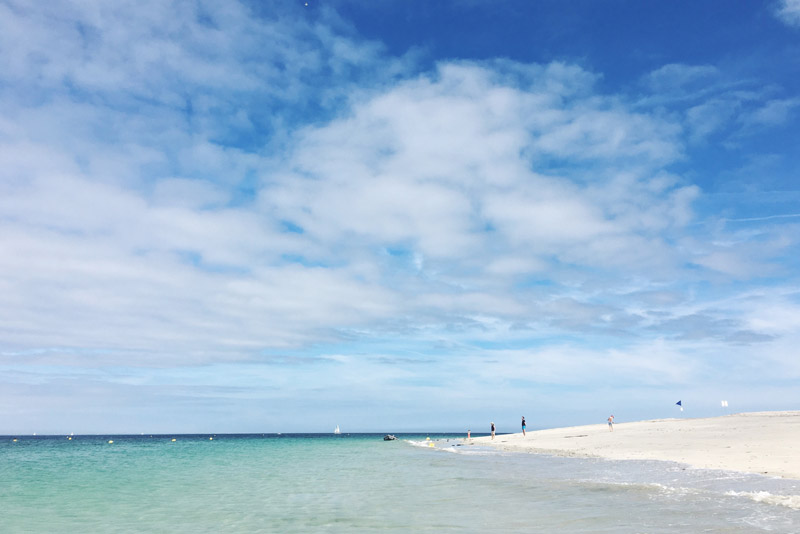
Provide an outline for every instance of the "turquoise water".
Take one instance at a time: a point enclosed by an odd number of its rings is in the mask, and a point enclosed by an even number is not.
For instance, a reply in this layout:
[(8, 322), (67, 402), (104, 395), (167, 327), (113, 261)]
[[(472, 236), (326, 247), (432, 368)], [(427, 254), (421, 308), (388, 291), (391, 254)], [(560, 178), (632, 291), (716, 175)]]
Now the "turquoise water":
[(800, 532), (800, 489), (797, 482), (715, 471), (688, 470), (676, 464), (657, 462), (616, 462), (503, 453), (466, 445), (457, 436), (432, 436), (436, 446), (429, 447), (424, 435), (403, 435), (396, 441), (384, 442), (381, 435), (218, 435), (190, 436), (74, 436), (0, 438), (0, 531), (5, 532), (226, 532), (484, 532), (487, 528), (502, 532), (606, 532), (610, 533), (711, 532), (741, 533), (762, 532)]

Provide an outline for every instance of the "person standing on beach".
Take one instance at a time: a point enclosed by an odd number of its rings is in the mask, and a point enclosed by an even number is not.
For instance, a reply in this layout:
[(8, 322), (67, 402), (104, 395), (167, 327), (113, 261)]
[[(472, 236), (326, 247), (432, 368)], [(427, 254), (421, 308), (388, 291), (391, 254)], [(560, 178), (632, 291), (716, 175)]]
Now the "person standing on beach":
[(613, 426), (614, 418), (613, 414), (609, 416), (607, 422), (608, 420), (609, 431), (612, 432), (613, 432)]
[(522, 418), (521, 424), (523, 436), (524, 437), (526, 433), (526, 423), (525, 418), (523, 415)]
[(491, 422), (491, 439), (493, 440), (495, 437), (495, 426), (494, 422)]

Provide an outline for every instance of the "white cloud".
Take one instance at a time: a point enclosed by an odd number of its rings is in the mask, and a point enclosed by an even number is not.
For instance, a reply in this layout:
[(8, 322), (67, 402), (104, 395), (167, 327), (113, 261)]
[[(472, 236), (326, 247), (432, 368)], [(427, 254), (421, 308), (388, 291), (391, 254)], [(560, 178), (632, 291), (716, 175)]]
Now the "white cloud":
[[(6, 279), (26, 280), (10, 290), (8, 312), (41, 325), (40, 341), (46, 346), (130, 350), (176, 362), (255, 358), (261, 349), (302, 346), (336, 340), (346, 331), (360, 331), (366, 336), (405, 327), (433, 332), (458, 324), (462, 339), (506, 336), (515, 323), (531, 334), (530, 317), (546, 317), (557, 332), (603, 329), (633, 332), (638, 321), (614, 304), (593, 305), (564, 287), (627, 287), (630, 277), (663, 281), (671, 279), (687, 257), (664, 239), (690, 222), (697, 189), (663, 170), (663, 165), (681, 156), (680, 128), (673, 122), (626, 108), (617, 98), (592, 95), (593, 75), (561, 64), (525, 66), (507, 62), (441, 64), (436, 72), (353, 97), (352, 105), (341, 118), (300, 130), (288, 138), (279, 158), (223, 146), (173, 127), (166, 146), (147, 143), (147, 129), (162, 127), (158, 116), (112, 112), (115, 122), (135, 121), (139, 144), (112, 145), (113, 153), (84, 165), (70, 154), (92, 154), (106, 142), (84, 131), (49, 149), (58, 165), (40, 157), (47, 145), (34, 143), (28, 151), (12, 150), (6, 156), (13, 176), (0, 207), (9, 221), (4, 236), (14, 259), (5, 261)], [(61, 101), (54, 110), (77, 121), (82, 113), (98, 121), (101, 109)], [(235, 203), (242, 176), (252, 175), (256, 202)], [(7, 338), (14, 347), (29, 347), (38, 334), (22, 329)], [(547, 281), (547, 291), (514, 288), (531, 277)], [(200, 118), (212, 123), (207, 132), (218, 131), (220, 119), (206, 111)], [(147, 175), (153, 166), (176, 171), (162, 178)], [(48, 307), (25, 304), (47, 292)], [(402, 261), (384, 253), (388, 247), (409, 257)], [(716, 269), (722, 265), (709, 254), (703, 262)], [(34, 120), (31, 137), (43, 135)]]
[[(356, 104), (350, 117), (304, 133), (292, 143), (296, 148), (291, 164), (296, 174), (273, 178), (262, 193), (262, 205), (304, 228), (309, 235), (338, 242), (348, 237), (368, 243), (394, 242), (418, 248), (427, 257), (445, 261), (468, 261), (496, 244), (537, 255), (558, 256), (603, 236), (635, 240), (645, 217), (649, 227), (659, 228), (686, 221), (685, 206), (693, 197), (640, 170), (674, 159), (681, 152), (673, 125), (615, 108), (613, 103), (594, 98), (562, 101), (563, 95), (550, 93), (544, 80), (531, 85), (546, 89), (534, 90), (506, 84), (489, 66), (461, 64), (441, 67), (435, 79), (419, 78)], [(598, 176), (579, 171), (570, 176), (546, 176), (564, 161), (589, 160)], [(627, 184), (603, 196), (601, 181), (625, 174)], [(661, 199), (664, 189), (675, 196)], [(538, 76), (550, 76), (546, 68)]]
[(231, 196), (230, 192), (211, 182), (200, 180), (193, 180), (182, 178), (167, 178), (155, 184), (153, 194), (153, 202), (158, 205), (164, 206), (183, 207), (189, 209), (200, 209), (226, 206), (230, 202)]
[(800, 0), (779, 0), (776, 7), (775, 14), (781, 21), (790, 26), (800, 26)]

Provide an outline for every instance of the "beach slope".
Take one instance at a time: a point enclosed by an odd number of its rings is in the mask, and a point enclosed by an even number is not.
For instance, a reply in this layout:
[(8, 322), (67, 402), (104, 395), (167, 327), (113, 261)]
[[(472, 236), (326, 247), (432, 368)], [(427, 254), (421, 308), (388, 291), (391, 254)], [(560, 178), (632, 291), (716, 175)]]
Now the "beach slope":
[(743, 413), (710, 418), (655, 420), (615, 424), (611, 433), (606, 424), (532, 431), (524, 437), (520, 434), (498, 435), (494, 440), (484, 437), (467, 440), (469, 444), (494, 446), (503, 450), (580, 457), (595, 457), (620, 460), (634, 460), (643, 459), (679, 462), (697, 468), (730, 470), (800, 480), (800, 411)]

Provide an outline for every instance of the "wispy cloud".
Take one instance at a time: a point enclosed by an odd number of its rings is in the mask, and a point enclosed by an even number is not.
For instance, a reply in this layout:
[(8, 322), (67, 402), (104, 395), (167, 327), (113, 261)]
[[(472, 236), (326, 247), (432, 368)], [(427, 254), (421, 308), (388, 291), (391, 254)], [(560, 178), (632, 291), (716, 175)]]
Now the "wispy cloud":
[(800, 1), (796, 0), (779, 0), (776, 5), (775, 14), (781, 21), (790, 26), (800, 26)]
[(800, 106), (800, 99), (795, 98), (789, 99), (776, 99), (765, 102), (764, 104), (741, 118), (742, 122), (750, 126), (771, 126), (785, 123), (789, 118), (794, 109)]
[(771, 220), (775, 219), (794, 218), (800, 217), (800, 214), (779, 214), (777, 215), (772, 215), (760, 217), (734, 218), (726, 219), (726, 221), (735, 222), (749, 222)]
[(707, 91), (709, 87), (719, 83), (721, 74), (718, 68), (711, 65), (691, 65), (672, 63), (658, 68), (642, 78), (653, 92), (661, 96), (684, 97)]

